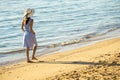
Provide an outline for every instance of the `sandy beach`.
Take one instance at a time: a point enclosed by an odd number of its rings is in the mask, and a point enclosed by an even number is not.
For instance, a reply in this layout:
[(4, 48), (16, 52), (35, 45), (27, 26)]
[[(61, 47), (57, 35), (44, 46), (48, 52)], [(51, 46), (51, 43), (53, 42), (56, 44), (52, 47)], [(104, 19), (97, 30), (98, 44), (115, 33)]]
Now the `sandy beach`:
[(113, 38), (115, 39), (106, 40), (87, 46), (80, 48), (79, 48), (72, 50), (61, 52), (44, 56), (37, 58), (41, 61), (33, 61), (33, 63), (20, 62), (20, 63), (12, 65), (4, 66), (0, 66), (0, 80), (120, 80), (120, 38)]

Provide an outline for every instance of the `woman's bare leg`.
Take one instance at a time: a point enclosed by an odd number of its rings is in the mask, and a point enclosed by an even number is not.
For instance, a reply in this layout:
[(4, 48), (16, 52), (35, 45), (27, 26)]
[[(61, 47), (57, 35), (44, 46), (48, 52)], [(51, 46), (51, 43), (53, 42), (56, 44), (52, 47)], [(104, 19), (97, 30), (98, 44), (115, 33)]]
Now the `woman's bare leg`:
[(34, 46), (33, 51), (32, 59), (39, 60), (35, 57), (36, 49), (37, 51), (37, 46)]
[(29, 55), (29, 47), (27, 47), (26, 50), (27, 62), (30, 62)]

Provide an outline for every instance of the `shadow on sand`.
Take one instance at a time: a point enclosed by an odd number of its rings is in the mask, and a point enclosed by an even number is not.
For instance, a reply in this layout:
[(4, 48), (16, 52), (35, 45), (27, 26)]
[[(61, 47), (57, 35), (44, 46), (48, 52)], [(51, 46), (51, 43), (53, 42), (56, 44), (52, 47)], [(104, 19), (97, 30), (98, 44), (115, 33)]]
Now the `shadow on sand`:
[(120, 64), (115, 64), (117, 63), (114, 64), (110, 63), (112, 64), (105, 63), (93, 62), (79, 61), (39, 61), (37, 62), (30, 62), (33, 63), (48, 64), (71, 64), (84, 65), (102, 65), (115, 66), (120, 66)]

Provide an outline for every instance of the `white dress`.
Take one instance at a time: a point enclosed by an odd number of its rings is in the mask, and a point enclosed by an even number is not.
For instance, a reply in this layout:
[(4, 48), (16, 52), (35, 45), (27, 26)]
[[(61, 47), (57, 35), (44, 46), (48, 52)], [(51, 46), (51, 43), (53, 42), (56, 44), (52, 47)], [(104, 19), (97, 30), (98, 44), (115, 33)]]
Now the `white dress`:
[(25, 30), (23, 38), (23, 43), (24, 47), (33, 48), (33, 46), (37, 46), (37, 43), (35, 34), (31, 33), (29, 27), (30, 29), (30, 23), (32, 20), (33, 19), (29, 19), (29, 22), (24, 26)]

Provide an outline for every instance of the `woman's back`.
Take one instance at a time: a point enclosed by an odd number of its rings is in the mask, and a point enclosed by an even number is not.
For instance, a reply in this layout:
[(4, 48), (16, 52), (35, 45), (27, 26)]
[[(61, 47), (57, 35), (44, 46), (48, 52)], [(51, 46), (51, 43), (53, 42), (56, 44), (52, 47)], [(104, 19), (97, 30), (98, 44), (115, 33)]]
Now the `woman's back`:
[(29, 30), (30, 28), (29, 29), (30, 25), (31, 19), (29, 19), (24, 23), (25, 25), (24, 24), (25, 31), (31, 31)]

